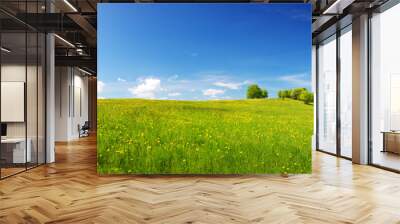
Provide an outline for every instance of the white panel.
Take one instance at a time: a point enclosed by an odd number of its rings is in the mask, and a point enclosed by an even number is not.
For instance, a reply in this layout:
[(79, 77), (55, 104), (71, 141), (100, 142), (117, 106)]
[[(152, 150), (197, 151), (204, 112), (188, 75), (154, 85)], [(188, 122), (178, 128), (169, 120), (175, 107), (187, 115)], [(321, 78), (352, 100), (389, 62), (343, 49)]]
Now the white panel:
[(79, 136), (78, 125), (82, 125), (81, 122), (81, 88), (79, 87), (75, 87), (74, 90), (74, 116), (72, 122), (72, 132), (71, 134), (73, 138), (75, 138)]
[(24, 122), (24, 97), (25, 93), (24, 82), (1, 82), (1, 122)]

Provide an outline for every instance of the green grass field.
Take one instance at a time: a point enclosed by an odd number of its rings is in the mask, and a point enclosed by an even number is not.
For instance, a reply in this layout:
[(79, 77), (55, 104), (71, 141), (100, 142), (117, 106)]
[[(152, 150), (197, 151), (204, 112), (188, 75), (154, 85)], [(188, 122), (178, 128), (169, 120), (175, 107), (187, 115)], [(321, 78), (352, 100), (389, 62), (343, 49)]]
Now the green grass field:
[(277, 173), (311, 173), (311, 138), (313, 126), (313, 106), (299, 101), (274, 99), (260, 100), (189, 101), (148, 100), (130, 99), (116, 99), (102, 100), (98, 99), (98, 136), (97, 140), (98, 160), (98, 173), (103, 174), (254, 174)]

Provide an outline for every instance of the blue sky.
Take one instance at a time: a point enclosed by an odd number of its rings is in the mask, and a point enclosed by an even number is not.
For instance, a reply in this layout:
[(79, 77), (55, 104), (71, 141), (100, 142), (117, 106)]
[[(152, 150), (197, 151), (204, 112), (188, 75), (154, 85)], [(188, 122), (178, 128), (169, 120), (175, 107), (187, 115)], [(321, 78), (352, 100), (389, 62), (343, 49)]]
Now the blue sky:
[(298, 87), (310, 88), (311, 80), (311, 9), (309, 4), (234, 4), (99, 4), (98, 15), (98, 98), (142, 98), (192, 100), (225, 99), (245, 99), (247, 85), (254, 83), (268, 90), (272, 98), (279, 89)]

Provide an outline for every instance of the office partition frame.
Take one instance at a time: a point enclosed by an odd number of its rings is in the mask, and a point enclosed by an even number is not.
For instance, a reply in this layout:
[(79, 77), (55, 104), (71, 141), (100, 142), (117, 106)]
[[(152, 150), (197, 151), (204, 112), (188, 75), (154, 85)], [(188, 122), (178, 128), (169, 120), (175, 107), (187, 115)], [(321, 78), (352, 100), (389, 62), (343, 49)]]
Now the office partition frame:
[[(316, 151), (322, 152), (331, 155), (346, 159), (347, 160), (352, 160), (352, 158), (342, 155), (341, 150), (341, 119), (340, 115), (341, 110), (340, 105), (341, 101), (340, 96), (341, 91), (340, 84), (341, 79), (340, 52), (340, 37), (344, 34), (342, 31), (349, 28), (353, 23), (349, 23), (342, 27), (336, 24), (334, 25), (336, 30), (335, 32), (329, 35), (318, 41), (316, 45), (316, 77), (316, 120), (315, 118), (316, 124)], [(321, 148), (319, 142), (319, 121), (319, 102), (320, 94), (319, 83), (320, 79), (319, 68), (319, 60), (320, 58), (318, 49), (320, 48), (320, 43), (325, 41), (333, 37), (331, 36), (335, 36), (335, 39), (331, 41), (336, 41), (336, 96), (336, 115), (335, 113), (336, 119), (336, 149), (335, 153), (330, 152)]]
[[(316, 68), (316, 108), (316, 116), (315, 120), (316, 124), (316, 151), (322, 152), (331, 155), (335, 156), (349, 160), (352, 160), (352, 158), (342, 155), (341, 150), (341, 128), (340, 105), (341, 102), (340, 97), (340, 82), (341, 78), (340, 55), (340, 38), (343, 33), (342, 31), (346, 29), (352, 25), (352, 15), (349, 14), (345, 15), (336, 15), (337, 22), (331, 26), (327, 28), (317, 35), (313, 40), (314, 45), (316, 45), (316, 62), (315, 60)], [(319, 115), (320, 91), (324, 91), (319, 89), (320, 74), (319, 73), (319, 60), (320, 58), (318, 49), (319, 49), (321, 43), (327, 40), (333, 36), (335, 36), (336, 46), (336, 83), (336, 109), (335, 107), (336, 115), (336, 120), (336, 151), (333, 153), (326, 150), (327, 149), (320, 148), (319, 137), (320, 139), (319, 132), (320, 132), (319, 127), (320, 118)]]
[[(46, 79), (47, 75), (47, 33), (36, 29), (26, 23), (22, 22), (24, 30), (20, 30), (8, 32), (1, 29), (1, 22), (0, 25), (0, 47), (4, 44), (2, 40), (3, 34), (13, 33), (23, 34), (25, 39), (25, 44), (24, 48), (25, 54), (25, 72), (24, 103), (25, 145), (25, 166), (23, 170), (5, 176), (2, 172), (3, 169), (0, 165), (0, 180), (2, 180), (35, 168), (47, 163), (47, 122), (47, 115), (46, 111), (47, 105), (47, 83)], [(28, 155), (27, 151), (28, 145), (28, 119), (27, 100), (28, 94), (27, 90), (28, 80), (28, 34), (32, 34), (36, 37), (34, 54), (36, 58), (34, 65), (36, 78), (36, 90), (34, 94), (36, 102), (36, 122), (35, 122), (36, 135), (31, 137), (32, 141), (36, 137), (36, 160), (34, 163), (30, 162), (28, 167)], [(39, 117), (39, 66), (40, 64), (39, 57), (41, 57), (43, 61), (41, 68), (41, 77), (42, 87), (41, 91), (42, 111), (41, 117)], [(27, 5), (30, 3), (36, 4), (36, 13), (39, 13), (39, 3), (46, 2), (43, 0), (30, 1), (24, 0), (26, 1), (21, 1), (21, 5), (25, 3), (25, 19), (27, 19), (28, 10)], [(40, 152), (39, 147), (39, 120), (41, 121), (42, 127), (42, 144), (41, 142), (42, 161), (39, 160), (39, 156)], [(0, 83), (2, 80), (2, 73), (3, 61), (2, 52), (0, 52)], [(40, 45), (39, 40), (40, 38), (42, 46), (41, 55), (39, 52)], [(1, 159), (2, 147), (0, 143), (0, 157)], [(0, 102), (1, 100), (1, 84), (0, 86)], [(0, 115), (0, 124), (1, 122), (1, 113)], [(46, 6), (45, 12), (47, 12), (47, 8)], [(0, 110), (2, 109), (0, 105)]]

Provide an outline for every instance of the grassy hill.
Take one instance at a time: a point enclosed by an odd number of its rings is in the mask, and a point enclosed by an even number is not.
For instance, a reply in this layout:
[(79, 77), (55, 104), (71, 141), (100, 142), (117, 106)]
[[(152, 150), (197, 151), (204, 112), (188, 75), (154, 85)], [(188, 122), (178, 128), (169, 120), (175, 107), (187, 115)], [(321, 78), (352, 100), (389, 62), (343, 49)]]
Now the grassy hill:
[(290, 173), (311, 173), (311, 138), (313, 126), (313, 107), (298, 101), (288, 99), (248, 100), (193, 101), (148, 100), (132, 99), (114, 99), (102, 100), (98, 99), (98, 172), (102, 174), (235, 174)]

